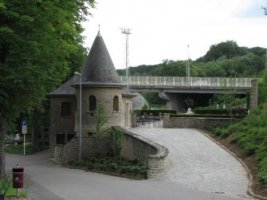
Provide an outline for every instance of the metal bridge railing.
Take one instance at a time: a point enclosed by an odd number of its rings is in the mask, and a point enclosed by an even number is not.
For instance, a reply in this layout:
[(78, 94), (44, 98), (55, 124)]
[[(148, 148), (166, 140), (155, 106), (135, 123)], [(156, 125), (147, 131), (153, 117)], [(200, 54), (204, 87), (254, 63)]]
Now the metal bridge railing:
[[(178, 86), (189, 87), (210, 87), (231, 88), (250, 88), (251, 86), (251, 78), (232, 78), (210, 77), (189, 77), (191, 78), (183, 77), (173, 77), (153, 76), (130, 76), (129, 79), (129, 84), (133, 86), (155, 86), (153, 87), (160, 86), (162, 87), (167, 86), (165, 87), (171, 86), (175, 86), (180, 87)], [(123, 82), (126, 82), (126, 77), (124, 76), (120, 76), (120, 80)]]

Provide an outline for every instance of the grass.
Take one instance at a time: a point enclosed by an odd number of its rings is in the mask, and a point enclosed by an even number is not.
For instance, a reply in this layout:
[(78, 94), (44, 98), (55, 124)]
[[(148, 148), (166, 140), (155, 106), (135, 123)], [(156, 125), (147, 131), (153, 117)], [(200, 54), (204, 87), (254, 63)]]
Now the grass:
[[(17, 195), (17, 189), (13, 188), (10, 187), (7, 192), (6, 195), (6, 197), (16, 197)], [(21, 197), (26, 198), (27, 197), (27, 193), (25, 189), (19, 189), (19, 197)]]
[[(17, 195), (17, 189), (13, 188), (12, 185), (11, 180), (9, 179), (5, 179), (7, 180), (0, 180), (0, 188), (4, 188), (3, 187), (5, 188), (5, 186), (9, 185), (8, 189), (7, 189), (5, 197), (16, 197)], [(25, 189), (19, 189), (19, 197), (27, 198), (25, 197), (27, 197), (27, 193)], [(5, 192), (1, 190), (1, 194), (3, 192)]]
[(241, 149), (244, 155), (248, 157), (252, 155), (256, 157), (259, 168), (257, 172), (257, 180), (259, 184), (265, 187), (267, 186), (267, 104), (264, 104), (258, 109), (254, 111), (240, 122), (226, 127), (217, 127), (212, 129), (212, 132), (217, 136), (224, 138), (231, 137), (231, 142), (237, 144)]
[[(24, 148), (23, 144), (17, 144), (19, 145), (11, 144), (6, 144), (5, 147), (5, 152), (8, 153), (19, 154), (23, 154), (24, 152)], [(26, 154), (32, 154), (32, 144), (30, 143), (26, 143), (26, 147), (25, 145), (26, 150)]]

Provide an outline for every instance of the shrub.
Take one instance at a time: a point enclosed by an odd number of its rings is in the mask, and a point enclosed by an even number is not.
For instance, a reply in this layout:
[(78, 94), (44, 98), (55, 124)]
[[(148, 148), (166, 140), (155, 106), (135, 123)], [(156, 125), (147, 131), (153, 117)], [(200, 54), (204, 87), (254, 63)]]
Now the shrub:
[(115, 159), (112, 157), (108, 157), (104, 158), (94, 158), (87, 160), (83, 161), (71, 160), (68, 163), (68, 165), (82, 169), (84, 169), (87, 171), (94, 170), (103, 172), (110, 172), (114, 173), (118, 175), (125, 175), (136, 178), (140, 178), (145, 179), (147, 176), (147, 169), (136, 160), (130, 161), (122, 159)]
[(252, 143), (247, 143), (243, 146), (243, 150), (245, 154), (245, 155), (249, 156), (255, 153), (258, 147), (256, 147), (258, 146)]
[(263, 108), (260, 108), (252, 112), (241, 121), (235, 124), (231, 125), (227, 127), (220, 127), (212, 128), (214, 134), (218, 136), (225, 137), (231, 136), (232, 138), (231, 143), (235, 143), (239, 145), (244, 154), (247, 156), (255, 155), (259, 166), (259, 171), (257, 172), (258, 182), (262, 185), (267, 186), (267, 122), (267, 109)]
[(148, 116), (152, 114), (154, 116), (160, 116), (160, 114), (168, 113), (172, 114), (176, 114), (176, 111), (174, 110), (134, 110), (134, 114), (138, 115), (136, 116), (141, 116), (143, 115)]
[(248, 110), (246, 109), (222, 109), (206, 108), (197, 108), (199, 109), (194, 109), (194, 113), (198, 114), (202, 114), (219, 115), (233, 115), (235, 117), (243, 117), (247, 115), (248, 114)]

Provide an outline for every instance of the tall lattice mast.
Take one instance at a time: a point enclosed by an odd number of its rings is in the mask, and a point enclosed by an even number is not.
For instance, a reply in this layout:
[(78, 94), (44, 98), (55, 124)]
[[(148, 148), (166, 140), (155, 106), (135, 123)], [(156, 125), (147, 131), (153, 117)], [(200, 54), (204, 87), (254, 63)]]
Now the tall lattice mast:
[(131, 30), (127, 28), (121, 28), (121, 33), (125, 35), (126, 39), (126, 58), (125, 60), (126, 64), (125, 62), (126, 66), (126, 80), (127, 90), (130, 91), (130, 85), (129, 74), (130, 76), (129, 69), (129, 42), (128, 44), (129, 37), (130, 33), (131, 35)]
[[(266, 47), (266, 51), (265, 62), (265, 69), (267, 69), (267, 49)], [(264, 15), (267, 15), (267, 8), (266, 7), (262, 7), (262, 8), (264, 11)]]

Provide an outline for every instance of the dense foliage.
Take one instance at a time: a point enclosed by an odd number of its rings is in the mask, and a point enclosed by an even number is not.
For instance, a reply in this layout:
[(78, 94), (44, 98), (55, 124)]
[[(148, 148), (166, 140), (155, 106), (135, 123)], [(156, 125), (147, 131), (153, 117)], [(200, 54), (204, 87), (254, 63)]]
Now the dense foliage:
[(72, 160), (68, 162), (68, 165), (72, 167), (84, 169), (88, 171), (94, 171), (103, 172), (126, 177), (141, 179), (146, 179), (147, 177), (147, 168), (145, 167), (136, 160), (132, 161), (130, 161), (122, 159), (115, 159), (111, 157), (106, 157), (102, 158), (91, 158), (87, 160), (82, 161)]
[(267, 185), (267, 122), (266, 124), (267, 118), (267, 107), (266, 103), (265, 106), (260, 108), (246, 117), (245, 119), (238, 123), (227, 127), (218, 127), (214, 129), (214, 133), (218, 136), (224, 137), (231, 137), (232, 143), (238, 144), (246, 156), (255, 155), (259, 164), (260, 169), (258, 173), (258, 180), (262, 185)]
[(240, 116), (240, 117), (245, 116), (248, 114), (248, 110), (246, 109), (230, 109), (232, 110), (227, 109), (205, 108), (197, 108), (199, 109), (194, 109), (194, 113), (199, 114), (204, 114), (221, 115), (225, 115)]
[[(195, 76), (204, 77), (256, 77), (261, 74), (264, 68), (265, 56), (265, 52), (266, 52), (264, 48), (256, 47), (252, 48), (240, 47), (233, 41), (226, 41), (218, 44), (212, 45), (207, 53), (202, 57), (194, 61), (190, 61), (191, 67), (191, 75), (197, 77)], [(180, 61), (164, 60), (163, 62), (157, 65), (144, 65), (130, 68), (130, 74), (142, 76), (146, 75), (159, 76), (186, 76), (186, 61)], [(120, 75), (125, 75), (124, 70), (118, 70)]]
[(85, 51), (82, 45), (82, 38), (80, 34), (82, 31), (81, 22), (88, 13), (88, 8), (93, 5), (94, 0), (45, 1), (41, 0), (2, 0), (0, 4), (0, 107), (0, 177), (2, 177), (4, 172), (3, 143), (6, 125), (10, 120), (14, 120), (20, 113), (30, 108), (34, 109), (42, 107), (42, 102), (47, 94), (56, 86), (62, 82), (72, 71), (80, 67), (84, 56)]
[(217, 127), (213, 129), (214, 134), (224, 138), (229, 137), (232, 143), (236, 143), (241, 149), (246, 156), (250, 156), (252, 155), (256, 157), (259, 166), (259, 170), (257, 173), (257, 177), (260, 184), (266, 186), (267, 184), (267, 122), (267, 100), (266, 96), (267, 92), (267, 72), (265, 72), (264, 77), (260, 85), (260, 91), (259, 91), (261, 98), (261, 104), (258, 109), (252, 112), (245, 118), (241, 122), (231, 125), (227, 127)]
[(136, 114), (138, 116), (163, 116), (164, 113), (175, 114), (176, 114), (176, 111), (174, 110), (161, 110), (163, 109), (157, 110), (143, 110), (145, 109), (140, 110), (136, 109), (135, 111), (134, 109), (134, 114)]

